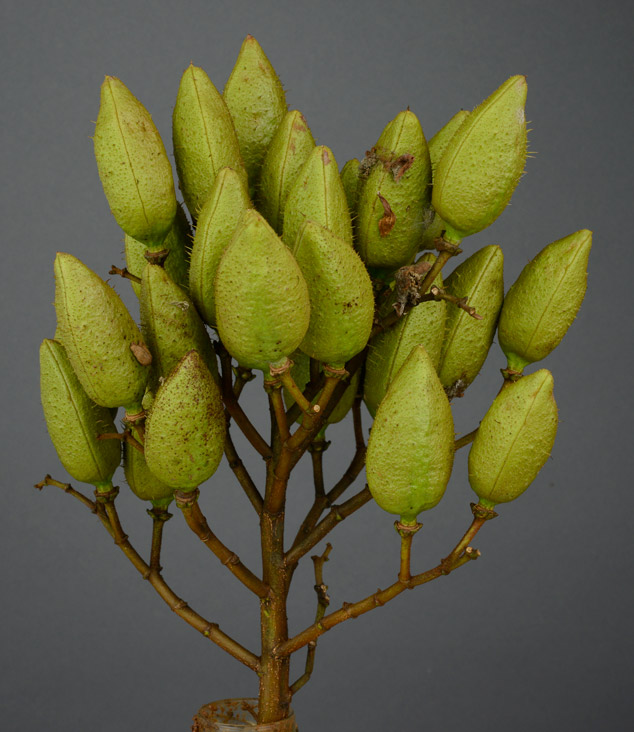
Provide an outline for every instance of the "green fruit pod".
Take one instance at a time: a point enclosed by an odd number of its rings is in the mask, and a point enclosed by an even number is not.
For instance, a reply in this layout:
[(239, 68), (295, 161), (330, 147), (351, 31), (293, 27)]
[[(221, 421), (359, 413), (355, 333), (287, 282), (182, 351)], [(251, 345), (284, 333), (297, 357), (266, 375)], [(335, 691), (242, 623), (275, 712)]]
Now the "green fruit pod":
[(386, 511), (400, 516), (403, 523), (413, 523), (420, 512), (434, 507), (441, 500), (451, 474), (454, 455), (454, 426), (449, 402), (436, 374), (434, 366), (422, 345), (414, 347), (393, 381), (385, 397), (378, 408), (369, 438), (366, 461), (366, 470), (368, 485), (373, 497), (380, 507)]
[(144, 451), (147, 468), (169, 487), (190, 490), (195, 488), (209, 478), (216, 470), (223, 455), (226, 430), (224, 411), (220, 390), (200, 355), (195, 351), (191, 351), (180, 360), (158, 390), (152, 408), (146, 420)]
[(291, 248), (304, 222), (309, 219), (326, 227), (336, 236), (352, 245), (352, 225), (346, 197), (336, 161), (331, 150), (325, 146), (317, 146), (312, 151), (296, 177), (289, 191), (284, 211), (283, 232), (282, 239)]
[(258, 208), (278, 234), (282, 235), (285, 206), (289, 191), (300, 170), (315, 147), (314, 138), (303, 115), (297, 109), (287, 112), (274, 135), (264, 157), (259, 183)]
[(89, 398), (101, 406), (110, 407), (123, 406), (129, 412), (139, 412), (148, 377), (148, 367), (140, 362), (134, 352), (144, 342), (141, 333), (116, 292), (95, 273), (74, 256), (64, 253), (58, 253), (54, 263), (55, 281), (55, 305), (61, 339), (71, 364)]
[(299, 346), (308, 328), (310, 317), (310, 304), (307, 286), (300, 269), (292, 254), (261, 215), (254, 210), (247, 210), (230, 244), (224, 252), (218, 266), (215, 283), (217, 325), (221, 340), (231, 354), (243, 367), (260, 369), (267, 372), (271, 363), (278, 364)]
[(181, 192), (192, 218), (196, 219), (210, 192), (216, 176), (223, 167), (231, 167), (242, 176), (247, 186), (247, 177), (231, 115), (223, 99), (203, 69), (190, 65), (182, 76), (173, 115), (173, 146)]
[(428, 146), (432, 170), (432, 176), (439, 162), (453, 137), (462, 124), (471, 113), (467, 110), (459, 110), (428, 142)]
[(469, 306), (474, 307), (481, 320), (475, 319), (462, 309), (453, 305), (448, 305), (445, 337), (438, 367), (439, 378), (450, 397), (460, 396), (478, 375), (487, 357), (494, 335), (498, 317), (504, 296), (503, 271), (503, 254), (500, 246), (490, 245), (477, 251), (457, 267), (446, 280), (445, 288), (448, 293), (460, 298), (467, 297)]
[[(343, 420), (350, 410), (356, 397), (360, 376), (360, 370), (357, 370), (350, 379), (349, 384), (335, 407), (325, 422), (328, 424), (334, 424)], [(291, 375), (298, 388), (303, 392), (310, 380), (310, 357), (301, 351), (297, 351), (290, 356), (293, 363), (291, 370)], [(283, 388), (284, 400), (288, 409), (295, 403), (294, 398), (286, 388)], [(300, 415), (296, 421), (301, 423), (304, 415)], [(313, 403), (317, 401), (319, 394), (313, 399)]]
[(198, 221), (191, 256), (189, 276), (189, 290), (192, 298), (206, 323), (212, 326), (216, 326), (214, 281), (219, 261), (223, 252), (230, 242), (246, 210), (251, 207), (249, 196), (241, 176), (231, 168), (223, 168), (216, 177), (209, 196), (202, 209)]
[[(364, 382), (364, 401), (373, 418), (392, 381), (416, 345), (422, 345), (435, 369), (437, 369), (444, 337), (447, 303), (441, 300), (420, 303), (399, 319), (397, 323), (387, 330), (375, 335), (369, 343)], [(444, 286), (440, 272), (432, 284), (440, 287)], [(436, 258), (430, 254), (421, 258), (431, 263)], [(386, 312), (393, 306), (393, 299), (385, 307)]]
[(173, 496), (174, 488), (164, 483), (151, 473), (148, 467), (144, 456), (138, 449), (126, 442), (124, 444), (123, 457), (124, 475), (131, 490), (140, 500), (149, 501), (156, 505), (168, 505)]
[(360, 162), (357, 158), (353, 158), (345, 163), (340, 173), (342, 183), (348, 204), (349, 211), (353, 218), (356, 214), (356, 209), (358, 200), (359, 186), (360, 181), (359, 172), (359, 168)]
[(526, 365), (543, 359), (559, 344), (576, 316), (585, 295), (587, 280), (587, 264), (592, 243), (592, 232), (583, 229), (548, 245), (531, 261), (527, 264), (505, 297), (500, 317), (498, 334), (500, 345), (508, 360), (508, 368), (521, 372)]
[(403, 111), (388, 124), (362, 164), (365, 179), (361, 181), (358, 194), (356, 228), (359, 253), (368, 266), (392, 269), (411, 263), (418, 248), (425, 213), (430, 204), (431, 166), (427, 144), (419, 120), (411, 111)]
[[(182, 286), (188, 286), (189, 252), (192, 237), (191, 230), (187, 217), (181, 205), (179, 203), (172, 227), (160, 247), (161, 250), (166, 249), (169, 253), (164, 262), (165, 269), (173, 281)], [(140, 278), (147, 263), (145, 252), (155, 249), (127, 235), (125, 235), (125, 247), (126, 267), (129, 273)], [(131, 280), (132, 287), (136, 295), (140, 298), (141, 286), (139, 282)]]
[(456, 243), (466, 236), (479, 232), (494, 222), (507, 205), (524, 170), (527, 146), (525, 108), (527, 88), (525, 76), (512, 76), (468, 116), (448, 144), (435, 170), (432, 200), (433, 208), (447, 224), (446, 239)]
[(374, 311), (374, 300), (372, 284), (368, 273), (360, 258), (349, 244), (315, 222), (307, 220), (300, 230), (294, 245), (294, 255), (307, 284), (310, 301), (310, 324), (299, 348), (312, 358), (339, 368), (366, 346), (373, 323)]
[(109, 485), (112, 477), (120, 462), (121, 456), (120, 442), (116, 440), (97, 440), (99, 434), (117, 432), (109, 410), (94, 403), (87, 395), (75, 374), (62, 345), (54, 340), (44, 339), (40, 348), (41, 399), (48, 430), (60, 460), (67, 472), (76, 480), (98, 486)]
[(513, 383), (508, 383), (495, 399), (481, 422), (469, 454), (469, 481), (481, 504), (488, 507), (513, 500), (523, 493), (537, 475), (550, 455), (554, 442), (558, 424), (557, 408), (553, 395), (553, 377), (549, 371), (542, 369)]
[(251, 186), (257, 183), (262, 163), (267, 149), (275, 132), (287, 111), (287, 106), (283, 86), (269, 60), (255, 38), (248, 34), (243, 43), (234, 67), (224, 89), (223, 97), (233, 120), (242, 156)]
[(107, 75), (101, 87), (101, 103), (94, 134), (94, 148), (100, 178), (111, 210), (117, 222), (126, 234), (149, 245), (160, 245), (172, 226), (177, 206), (171, 165), (162, 141), (149, 113), (120, 80)]
[(206, 329), (194, 305), (184, 290), (173, 282), (163, 267), (155, 264), (148, 264), (143, 273), (141, 286), (140, 313), (147, 343), (153, 356), (153, 365), (156, 376), (165, 378), (185, 354), (192, 350), (196, 350), (215, 379), (218, 380), (218, 374), (216, 356)]

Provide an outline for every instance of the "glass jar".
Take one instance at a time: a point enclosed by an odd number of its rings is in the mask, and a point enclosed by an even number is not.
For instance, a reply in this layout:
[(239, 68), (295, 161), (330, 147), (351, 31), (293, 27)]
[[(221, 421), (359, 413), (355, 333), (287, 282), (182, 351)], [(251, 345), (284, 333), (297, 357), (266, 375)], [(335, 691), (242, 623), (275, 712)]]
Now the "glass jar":
[(201, 708), (194, 718), (192, 732), (298, 732), (293, 711), (285, 720), (257, 725), (258, 703), (257, 698), (245, 698), (243, 699), (227, 699), (213, 702)]

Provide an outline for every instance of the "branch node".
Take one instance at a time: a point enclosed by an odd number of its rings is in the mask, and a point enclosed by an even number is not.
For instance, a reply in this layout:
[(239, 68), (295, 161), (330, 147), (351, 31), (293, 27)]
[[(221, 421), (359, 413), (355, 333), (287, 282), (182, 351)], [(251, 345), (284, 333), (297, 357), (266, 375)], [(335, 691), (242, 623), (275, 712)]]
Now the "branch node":
[(484, 506), (479, 503), (472, 502), (470, 505), (474, 518), (486, 520), (490, 520), (498, 516), (498, 513), (492, 509)]

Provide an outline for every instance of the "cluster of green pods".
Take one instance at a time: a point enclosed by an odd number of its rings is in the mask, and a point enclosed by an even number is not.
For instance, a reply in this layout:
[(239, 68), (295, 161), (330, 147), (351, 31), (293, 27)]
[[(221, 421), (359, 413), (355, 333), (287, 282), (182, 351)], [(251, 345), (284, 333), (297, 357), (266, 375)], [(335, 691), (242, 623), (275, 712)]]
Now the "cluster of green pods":
[[(524, 377), (525, 367), (546, 357), (561, 341), (583, 301), (592, 234), (584, 229), (551, 243), (529, 262), (505, 296), (502, 249), (494, 243), (468, 253), (446, 277), (439, 267), (497, 219), (510, 200), (524, 170), (526, 158), (526, 77), (513, 75), (472, 111), (460, 110), (428, 141), (413, 110), (395, 110), (376, 142), (364, 141), (365, 154), (339, 167), (331, 148), (318, 143), (300, 110), (288, 110), (283, 85), (256, 39), (247, 35), (222, 93), (203, 69), (192, 64), (183, 73), (173, 109), (172, 140), (178, 183), (175, 187), (168, 153), (147, 109), (118, 78), (105, 77), (94, 135), (94, 150), (106, 199), (125, 240), (126, 274), (139, 301), (139, 327), (113, 287), (71, 254), (59, 253), (54, 264), (57, 331), (41, 348), (42, 401), (49, 432), (64, 468), (76, 479), (107, 489), (122, 457), (127, 484), (139, 498), (164, 507), (177, 490), (190, 492), (216, 472), (225, 448), (226, 420), (214, 341), (242, 368), (262, 371), (266, 380), (287, 369), (300, 392), (322, 372), (341, 374), (349, 383), (326, 424), (344, 420), (356, 398), (362, 399), (374, 420), (367, 451), (367, 483), (376, 503), (408, 524), (441, 501), (455, 460), (452, 401), (462, 396), (483, 367), (496, 333), (506, 360), (503, 387), (482, 420), (469, 455), (469, 480), (482, 506), (489, 507), (517, 498), (536, 476), (552, 449), (557, 425), (552, 376), (545, 368)], [(123, 406), (124, 448), (112, 414)], [(287, 407), (295, 400), (285, 389)]]

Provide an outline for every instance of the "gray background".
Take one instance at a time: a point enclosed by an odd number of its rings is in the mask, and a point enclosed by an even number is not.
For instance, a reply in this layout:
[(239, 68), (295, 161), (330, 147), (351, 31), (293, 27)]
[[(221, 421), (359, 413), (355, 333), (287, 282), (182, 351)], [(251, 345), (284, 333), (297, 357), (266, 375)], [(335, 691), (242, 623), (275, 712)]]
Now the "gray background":
[[(57, 250), (72, 252), (101, 274), (122, 261), (122, 236), (106, 207), (90, 145), (103, 74), (119, 75), (150, 110), (166, 142), (180, 75), (190, 60), (204, 67), (221, 90), (247, 31), (257, 37), (286, 85), (289, 106), (303, 111), (318, 141), (332, 146), (339, 164), (371, 147), (386, 122), (409, 104), (430, 137), (459, 107), (472, 108), (513, 73), (528, 75), (531, 160), (509, 209), (490, 229), (464, 243), (467, 252), (494, 242), (504, 247), (506, 284), (511, 284), (527, 260), (548, 243), (582, 227), (595, 231), (586, 301), (568, 336), (543, 365), (554, 372), (561, 423), (552, 458), (529, 491), (482, 531), (476, 543), (484, 557), (453, 575), (401, 597), (387, 607), (332, 631), (319, 641), (315, 675), (293, 702), (303, 732), (358, 730), (622, 730), (632, 715), (632, 384), (632, 234), (632, 17), (627, 2), (402, 2), (296, 2), (111, 1), (4, 2), (2, 94), (2, 385), (2, 713), (3, 729), (186, 732), (195, 709), (210, 700), (256, 693), (255, 677), (175, 617), (142, 581), (88, 511), (53, 487), (39, 494), (30, 487), (47, 472), (66, 480), (46, 433), (39, 400), (37, 350), (41, 339), (54, 333), (52, 261)], [(257, 603), (187, 531), (178, 515), (166, 527), (164, 570), (176, 591), (248, 646), (258, 648)], [(371, 505), (336, 530), (326, 573), (334, 608), (394, 581), (399, 545), (390, 518)], [(470, 519), (465, 449), (459, 456), (445, 500), (427, 516), (415, 543), (415, 568), (432, 567), (461, 534)], [(203, 490), (203, 506), (219, 534), (257, 570), (256, 518), (225, 465)], [(495, 346), (482, 374), (455, 410), (459, 433), (474, 428), (498, 389), (502, 356)], [(298, 577), (290, 605), (293, 631), (311, 622), (315, 607), (310, 565)], [(125, 528), (144, 552), (149, 545), (149, 524), (142, 505), (124, 492), (120, 501)], [(334, 428), (326, 477), (331, 485), (348, 461), (350, 427)], [(289, 522), (296, 522), (311, 493), (305, 464), (290, 492)], [(256, 412), (262, 404), (258, 384), (246, 391)], [(126, 281), (114, 285), (134, 307)]]

